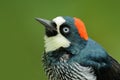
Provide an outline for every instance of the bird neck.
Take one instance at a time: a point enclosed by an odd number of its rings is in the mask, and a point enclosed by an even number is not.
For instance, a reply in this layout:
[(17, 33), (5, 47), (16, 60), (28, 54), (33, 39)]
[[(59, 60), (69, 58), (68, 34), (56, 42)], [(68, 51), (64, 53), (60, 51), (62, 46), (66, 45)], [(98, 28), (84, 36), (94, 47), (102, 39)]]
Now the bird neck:
[(43, 59), (44, 66), (48, 66), (48, 67), (52, 65), (54, 65), (60, 62), (67, 62), (72, 55), (72, 54), (67, 51), (65, 50), (67, 49), (60, 47), (62, 48), (56, 49), (58, 50), (48, 52), (44, 52)]
[(68, 51), (73, 54), (79, 54), (82, 49), (86, 47), (84, 46), (86, 46), (88, 41), (82, 39), (78, 39), (78, 40), (73, 41), (69, 47), (65, 49)]
[(45, 53), (43, 57), (44, 60), (43, 61), (45, 66), (50, 66), (60, 62), (69, 62), (72, 57), (78, 54), (80, 54), (80, 52), (84, 47), (85, 49), (85, 47), (87, 43), (87, 41), (78, 40), (80, 41), (77, 40), (78, 43), (71, 44), (68, 48), (59, 47), (61, 48), (54, 50), (56, 51), (45, 52)]

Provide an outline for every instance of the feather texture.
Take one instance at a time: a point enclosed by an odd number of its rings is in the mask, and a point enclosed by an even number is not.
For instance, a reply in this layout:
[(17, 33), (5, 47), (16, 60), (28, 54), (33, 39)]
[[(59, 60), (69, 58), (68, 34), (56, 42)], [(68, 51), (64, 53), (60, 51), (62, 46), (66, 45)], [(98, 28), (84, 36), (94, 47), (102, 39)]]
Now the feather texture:
[[(45, 64), (44, 63), (45, 69), (45, 71), (47, 75), (49, 80), (96, 80), (96, 76), (94, 74), (94, 70), (90, 67), (84, 67), (80, 65), (80, 64), (75, 62), (69, 63), (67, 63), (67, 62), (63, 60), (56, 63), (57, 64), (52, 64), (46, 65), (46, 60), (43, 60)], [(45, 58), (46, 57), (42, 58), (45, 59)]]

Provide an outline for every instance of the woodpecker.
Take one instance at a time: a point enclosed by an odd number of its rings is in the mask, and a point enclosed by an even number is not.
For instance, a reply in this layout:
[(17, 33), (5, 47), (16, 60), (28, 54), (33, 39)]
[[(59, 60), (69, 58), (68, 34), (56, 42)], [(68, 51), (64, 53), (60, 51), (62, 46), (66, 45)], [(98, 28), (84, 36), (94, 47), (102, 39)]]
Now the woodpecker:
[(58, 16), (52, 20), (48, 20), (40, 18), (36, 18), (36, 20), (40, 22), (41, 24), (45, 26), (45, 38), (44, 36), (45, 42), (45, 48), (43, 58), (43, 62), (44, 68), (49, 80), (120, 80), (120, 64), (108, 54), (104, 48), (103, 48), (96, 42), (90, 38), (89, 38), (84, 24), (81, 19), (75, 17), (63, 16)]

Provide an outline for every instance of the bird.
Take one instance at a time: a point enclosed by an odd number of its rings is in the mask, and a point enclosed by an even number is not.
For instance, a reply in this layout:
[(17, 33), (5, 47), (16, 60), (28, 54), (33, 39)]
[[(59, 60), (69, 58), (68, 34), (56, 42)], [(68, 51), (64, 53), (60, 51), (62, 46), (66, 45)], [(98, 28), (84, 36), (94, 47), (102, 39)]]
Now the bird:
[(99, 44), (91, 38), (89, 37), (88, 36), (84, 22), (79, 18), (75, 17), (65, 16), (59, 16), (51, 20), (44, 19), (42, 18), (34, 18), (39, 22), (45, 27), (45, 31), (44, 42), (45, 43), (44, 47), (44, 51), (42, 59), (43, 64), (45, 73), (48, 78), (48, 80), (120, 80), (120, 65), (118, 61), (111, 57), (105, 49)]

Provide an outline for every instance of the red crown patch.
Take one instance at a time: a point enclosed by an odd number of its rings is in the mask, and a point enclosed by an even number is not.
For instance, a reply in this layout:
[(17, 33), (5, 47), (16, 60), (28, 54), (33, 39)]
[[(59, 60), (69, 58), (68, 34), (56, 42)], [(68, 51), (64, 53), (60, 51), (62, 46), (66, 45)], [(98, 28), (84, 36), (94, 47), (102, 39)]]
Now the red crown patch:
[(88, 40), (88, 37), (86, 29), (84, 23), (79, 19), (75, 17), (74, 18), (75, 22), (74, 22), (77, 29), (80, 35), (80, 37), (86, 40)]

